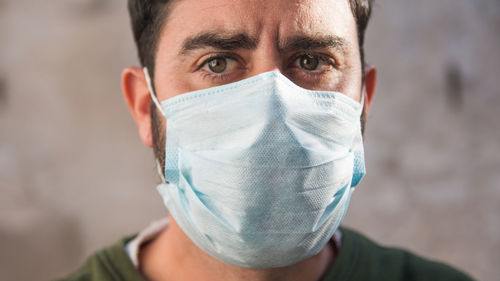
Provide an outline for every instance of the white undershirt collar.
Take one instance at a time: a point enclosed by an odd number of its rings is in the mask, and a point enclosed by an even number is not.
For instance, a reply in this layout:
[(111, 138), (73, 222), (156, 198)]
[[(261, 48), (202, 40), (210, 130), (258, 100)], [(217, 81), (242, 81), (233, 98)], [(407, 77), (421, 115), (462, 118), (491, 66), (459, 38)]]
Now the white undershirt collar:
[[(168, 217), (158, 220), (154, 221), (139, 233), (134, 239), (130, 241), (125, 245), (125, 249), (128, 256), (132, 262), (135, 268), (139, 268), (139, 252), (142, 245), (156, 238), (164, 229), (168, 227), (169, 221)], [(340, 229), (337, 229), (334, 234), (334, 243), (338, 250), (341, 246), (342, 236)]]

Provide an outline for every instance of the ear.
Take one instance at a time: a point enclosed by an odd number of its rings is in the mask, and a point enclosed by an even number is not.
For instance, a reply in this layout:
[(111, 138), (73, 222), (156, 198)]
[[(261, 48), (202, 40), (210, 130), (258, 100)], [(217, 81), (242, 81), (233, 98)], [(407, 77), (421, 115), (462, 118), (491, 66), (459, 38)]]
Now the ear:
[(377, 72), (376, 68), (373, 66), (366, 64), (364, 69), (365, 75), (364, 88), (363, 86), (365, 98), (364, 103), (365, 113), (368, 114), (370, 110), (371, 105), (374, 95), (376, 86)]
[(139, 134), (142, 141), (146, 146), (151, 147), (153, 146), (153, 141), (151, 127), (150, 102), (150, 96), (146, 80), (142, 69), (138, 67), (127, 67), (122, 73), (122, 89), (126, 103), (138, 127)]

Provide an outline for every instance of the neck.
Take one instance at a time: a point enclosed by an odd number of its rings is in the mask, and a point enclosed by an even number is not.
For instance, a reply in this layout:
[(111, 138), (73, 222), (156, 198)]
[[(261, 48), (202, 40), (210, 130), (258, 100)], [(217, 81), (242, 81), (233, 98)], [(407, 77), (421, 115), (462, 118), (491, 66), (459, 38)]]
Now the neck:
[(277, 281), (285, 280), (290, 281), (317, 281), (325, 274), (335, 257), (335, 252), (330, 243), (318, 254), (291, 266), (275, 268), (259, 269), (244, 268), (233, 266), (223, 263), (207, 254), (196, 246), (185, 234), (176, 223), (172, 216), (170, 219), (170, 225), (157, 238), (143, 247), (140, 252), (139, 258), (141, 271), (146, 278), (151, 281), (167, 281), (174, 280), (178, 281), (199, 280), (213, 281), (211, 280), (226, 280), (243, 281), (241, 280), (264, 281), (272, 280)]

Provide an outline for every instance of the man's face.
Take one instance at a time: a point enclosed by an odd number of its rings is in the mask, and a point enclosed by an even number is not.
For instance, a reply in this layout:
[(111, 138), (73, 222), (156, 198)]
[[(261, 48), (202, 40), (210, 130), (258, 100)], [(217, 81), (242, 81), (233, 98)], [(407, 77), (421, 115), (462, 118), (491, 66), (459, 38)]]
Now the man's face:
[[(278, 70), (296, 84), (306, 89), (336, 91), (359, 101), (362, 87), (362, 72), (355, 20), (347, 0), (181, 0), (170, 3), (169, 14), (159, 39), (154, 79), (157, 97), (160, 101), (191, 91), (213, 87), (241, 80), (267, 71)], [(156, 148), (162, 148), (164, 144), (164, 130), (161, 135), (155, 138)], [(154, 121), (160, 128), (164, 128), (164, 119), (159, 114), (155, 114), (159, 120)]]

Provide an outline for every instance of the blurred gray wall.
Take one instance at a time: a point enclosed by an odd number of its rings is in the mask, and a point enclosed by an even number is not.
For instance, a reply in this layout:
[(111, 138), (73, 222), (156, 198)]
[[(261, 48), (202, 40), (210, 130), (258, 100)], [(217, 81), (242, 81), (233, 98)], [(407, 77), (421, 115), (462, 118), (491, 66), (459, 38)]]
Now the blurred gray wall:
[[(137, 64), (136, 56), (126, 11), (126, 0), (62, 0), (44, 1), (22, 0), (0, 0), (0, 280), (46, 280), (72, 272), (92, 252), (144, 227), (151, 221), (167, 214), (155, 189), (157, 180), (151, 151), (142, 145), (122, 97), (120, 87), (120, 73), (125, 66)], [(367, 36), (366, 50), (368, 61), (379, 68), (378, 86), (366, 132), (367, 176), (354, 194), (345, 224), (361, 231), (380, 243), (403, 247), (430, 258), (447, 262), (466, 271), (479, 280), (498, 280), (500, 256), (500, 95), (498, 87), (500, 68), (500, 2), (496, 0), (424, 0), (418, 1), (378, 0)]]

